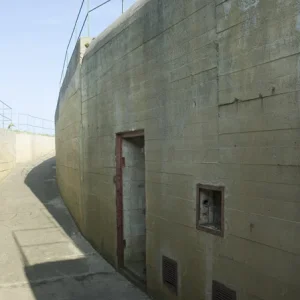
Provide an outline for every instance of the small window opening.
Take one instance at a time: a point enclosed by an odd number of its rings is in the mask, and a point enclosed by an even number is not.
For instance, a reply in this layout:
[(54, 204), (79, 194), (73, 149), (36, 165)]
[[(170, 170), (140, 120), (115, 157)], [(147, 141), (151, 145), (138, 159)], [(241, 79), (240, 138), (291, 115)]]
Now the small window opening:
[(223, 236), (224, 232), (224, 188), (222, 187), (203, 185), (199, 184), (197, 187), (197, 216), (196, 220), (197, 224), (197, 229), (206, 231), (214, 234)]

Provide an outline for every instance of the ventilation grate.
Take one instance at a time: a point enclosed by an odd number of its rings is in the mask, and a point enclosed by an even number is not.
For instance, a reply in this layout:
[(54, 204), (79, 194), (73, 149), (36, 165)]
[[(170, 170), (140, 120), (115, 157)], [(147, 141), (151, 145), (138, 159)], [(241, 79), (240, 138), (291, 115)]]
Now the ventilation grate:
[(173, 292), (177, 294), (178, 284), (178, 273), (177, 262), (167, 257), (163, 256), (162, 261), (162, 269), (163, 279), (163, 283), (170, 288)]
[(213, 281), (212, 292), (212, 300), (236, 300), (236, 292), (230, 289), (224, 285), (216, 281)]

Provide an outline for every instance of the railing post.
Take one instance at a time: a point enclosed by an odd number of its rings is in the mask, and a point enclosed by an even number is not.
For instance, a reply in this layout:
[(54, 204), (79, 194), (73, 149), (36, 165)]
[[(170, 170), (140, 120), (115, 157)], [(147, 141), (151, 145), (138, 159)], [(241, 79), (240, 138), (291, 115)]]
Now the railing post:
[[(68, 60), (68, 53), (70, 45), (71, 42), (74, 34), (74, 32), (77, 37), (77, 28), (78, 20), (82, 11), (83, 7), (85, 3), (84, 2), (86, 1), (87, 9), (87, 13), (81, 28), (79, 31), (78, 38), (76, 39), (76, 43), (79, 38), (80, 38), (82, 31), (84, 31), (86, 23), (87, 21), (87, 34), (89, 38), (90, 36), (90, 13), (108, 3), (112, 1), (113, 0), (107, 0), (96, 6), (91, 9), (90, 8), (90, 0), (86, 0), (82, 0), (81, 5), (78, 12), (74, 26), (70, 37), (68, 43), (66, 50), (62, 69), (61, 74), (59, 85), (61, 87), (65, 73), (65, 69), (67, 68)], [(120, 0), (122, 1), (122, 14), (124, 11), (124, 0)]]
[(87, 35), (89, 38), (90, 34), (90, 18), (89, 14), (90, 6), (90, 2), (91, 1), (87, 0)]

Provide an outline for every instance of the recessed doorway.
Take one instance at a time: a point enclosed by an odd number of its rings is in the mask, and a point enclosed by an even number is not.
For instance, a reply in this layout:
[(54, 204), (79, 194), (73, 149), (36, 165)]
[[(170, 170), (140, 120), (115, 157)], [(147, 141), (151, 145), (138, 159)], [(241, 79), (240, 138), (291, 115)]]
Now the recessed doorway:
[(117, 175), (116, 179), (117, 193), (117, 214), (118, 236), (118, 259), (119, 267), (123, 268), (141, 281), (146, 282), (146, 221), (145, 223), (146, 211), (145, 184), (145, 153), (144, 149), (145, 145), (144, 135), (144, 131), (135, 131), (133, 132), (117, 134)]

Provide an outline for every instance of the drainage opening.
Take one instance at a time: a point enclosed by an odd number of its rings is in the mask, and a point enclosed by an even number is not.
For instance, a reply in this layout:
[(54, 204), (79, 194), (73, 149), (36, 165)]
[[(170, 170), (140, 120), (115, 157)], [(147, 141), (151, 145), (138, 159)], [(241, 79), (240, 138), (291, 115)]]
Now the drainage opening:
[(176, 294), (177, 294), (178, 288), (178, 269), (177, 262), (167, 257), (163, 256), (162, 259), (162, 268), (163, 282), (170, 290)]
[(213, 281), (212, 292), (212, 300), (236, 300), (236, 292), (233, 290), (220, 283), (216, 281)]

